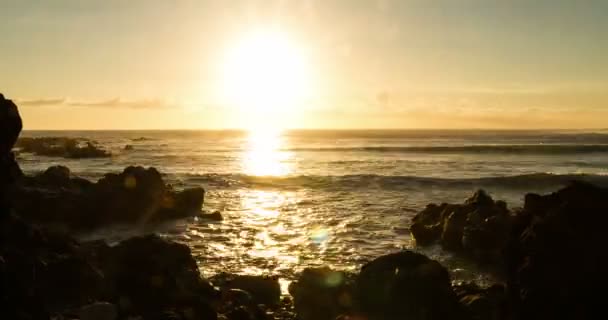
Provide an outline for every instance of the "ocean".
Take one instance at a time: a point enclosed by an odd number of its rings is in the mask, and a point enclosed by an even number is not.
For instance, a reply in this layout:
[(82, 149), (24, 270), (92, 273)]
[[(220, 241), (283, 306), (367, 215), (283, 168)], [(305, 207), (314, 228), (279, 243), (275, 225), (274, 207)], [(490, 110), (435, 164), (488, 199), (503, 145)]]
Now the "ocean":
[[(226, 272), (253, 274), (274, 274), (288, 280), (305, 267), (324, 265), (343, 270), (356, 270), (364, 263), (383, 254), (414, 246), (409, 230), (410, 219), (429, 202), (461, 202), (477, 189), (484, 188), (496, 199), (506, 200), (511, 208), (519, 207), (526, 192), (552, 192), (572, 179), (581, 179), (608, 186), (608, 130), (576, 131), (375, 130), (365, 131), (301, 130), (277, 132), (209, 131), (25, 131), (22, 136), (61, 136), (89, 138), (112, 152), (112, 158), (74, 160), (21, 154), (17, 157), (25, 173), (39, 172), (52, 165), (66, 165), (78, 176), (95, 180), (109, 172), (118, 172), (130, 165), (154, 166), (162, 172), (166, 181), (177, 189), (201, 185), (207, 190), (204, 210), (221, 212), (225, 220), (218, 222), (189, 219), (172, 223), (157, 230), (168, 238), (188, 244), (205, 275)], [(492, 276), (478, 270), (474, 266), (435, 247), (418, 249), (448, 265), (455, 279), (485, 281)], [(102, 237), (112, 241), (135, 233), (150, 230), (101, 230), (88, 238)]]

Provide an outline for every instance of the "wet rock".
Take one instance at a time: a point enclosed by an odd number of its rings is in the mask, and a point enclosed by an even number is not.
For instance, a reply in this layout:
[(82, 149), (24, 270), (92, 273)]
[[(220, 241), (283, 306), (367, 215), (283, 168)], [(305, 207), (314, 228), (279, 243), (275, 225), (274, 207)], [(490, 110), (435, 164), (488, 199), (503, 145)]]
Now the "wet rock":
[(199, 218), (214, 221), (222, 221), (223, 219), (223, 218), (222, 214), (218, 211), (215, 211), (211, 213), (205, 213), (198, 216)]
[(289, 285), (289, 292), (294, 300), (294, 307), (299, 319), (306, 320), (332, 320), (343, 314), (351, 314), (354, 310), (354, 294), (353, 281), (351, 276), (343, 272), (332, 270), (328, 268), (308, 268), (303, 271), (294, 282)]
[(575, 182), (560, 190), (544, 196), (530, 194), (526, 196), (523, 210), (516, 215), (507, 257), (508, 282), (518, 319), (591, 319), (604, 312), (605, 306), (598, 292), (603, 292), (608, 284), (608, 252), (605, 247), (606, 224), (608, 226), (608, 190), (580, 182)]
[(473, 283), (461, 283), (453, 287), (459, 301), (467, 313), (469, 319), (476, 320), (498, 320), (509, 319), (508, 304), (506, 289), (503, 285), (497, 284), (487, 288), (482, 288)]
[(447, 250), (465, 253), (481, 262), (498, 262), (502, 260), (512, 222), (512, 218), (504, 201), (495, 201), (482, 190), (479, 190), (462, 204), (444, 204), (438, 205), (430, 204), (413, 218), (410, 230), (418, 245), (423, 246), (438, 242)]
[(72, 177), (68, 168), (61, 166), (55, 166), (38, 175), (23, 178), (14, 198), (15, 208), (28, 220), (50, 226), (55, 225), (69, 230), (82, 231), (117, 224), (133, 224), (142, 225), (198, 215), (203, 204), (205, 191), (201, 188), (188, 189), (180, 192), (174, 190), (165, 184), (159, 172), (155, 168), (129, 167), (119, 174), (108, 174), (95, 183), (76, 177)]
[(219, 286), (222, 290), (237, 289), (243, 290), (249, 293), (256, 304), (263, 304), (269, 306), (275, 306), (279, 304), (281, 292), (278, 277), (271, 276), (237, 275), (223, 273), (215, 276), (210, 279), (213, 284)]
[(409, 319), (413, 320), (422, 319), (428, 320), (437, 319), (463, 319), (463, 312), (451, 287), (449, 272), (437, 262), (423, 255), (409, 251), (402, 251), (380, 257), (363, 266), (356, 282), (356, 299), (361, 313), (368, 319)]
[(41, 156), (58, 157), (74, 159), (91, 158), (99, 158), (110, 157), (111, 153), (98, 146), (95, 142), (80, 138), (58, 137), (22, 137), (17, 142), (16, 146), (21, 152), (32, 153)]

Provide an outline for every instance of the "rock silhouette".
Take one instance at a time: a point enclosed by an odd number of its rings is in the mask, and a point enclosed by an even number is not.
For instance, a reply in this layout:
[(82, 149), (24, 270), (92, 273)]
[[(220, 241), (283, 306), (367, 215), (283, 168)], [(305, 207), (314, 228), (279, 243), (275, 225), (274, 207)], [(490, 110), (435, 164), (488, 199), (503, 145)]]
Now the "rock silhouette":
[(58, 157), (73, 159), (92, 158), (101, 158), (110, 157), (111, 153), (103, 149), (94, 142), (90, 140), (65, 137), (22, 137), (17, 142), (16, 146), (21, 152), (30, 153), (41, 156)]
[(119, 174), (107, 174), (95, 183), (76, 177), (71, 177), (70, 171), (67, 167), (55, 166), (36, 176), (23, 178), (16, 192), (14, 204), (23, 217), (34, 222), (76, 231), (81, 231), (118, 224), (143, 225), (173, 219), (199, 215), (203, 204), (205, 192), (202, 188), (194, 188), (181, 191), (176, 191), (164, 183), (160, 173), (155, 168), (129, 167)]

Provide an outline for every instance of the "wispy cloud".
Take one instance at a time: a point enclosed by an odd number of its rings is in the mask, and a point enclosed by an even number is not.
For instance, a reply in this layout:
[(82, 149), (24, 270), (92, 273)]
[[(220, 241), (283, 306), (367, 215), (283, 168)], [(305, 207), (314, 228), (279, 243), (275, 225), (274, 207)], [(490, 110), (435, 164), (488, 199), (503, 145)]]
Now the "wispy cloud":
[(25, 106), (35, 106), (39, 107), (50, 106), (88, 107), (95, 108), (118, 108), (141, 109), (153, 109), (169, 107), (174, 105), (162, 99), (148, 99), (128, 100), (124, 100), (120, 98), (116, 98), (100, 100), (73, 100), (66, 98), (39, 98), (37, 99), (16, 99), (15, 101), (18, 105)]
[(27, 106), (40, 106), (59, 105), (63, 104), (66, 100), (65, 98), (44, 98), (40, 99), (16, 99), (15, 101), (18, 105)]

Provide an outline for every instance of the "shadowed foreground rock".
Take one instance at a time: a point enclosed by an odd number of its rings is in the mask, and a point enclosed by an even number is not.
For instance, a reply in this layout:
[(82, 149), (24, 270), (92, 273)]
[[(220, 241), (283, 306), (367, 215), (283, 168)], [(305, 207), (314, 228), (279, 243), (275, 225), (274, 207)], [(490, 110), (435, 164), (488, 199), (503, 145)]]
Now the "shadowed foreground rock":
[(554, 193), (543, 196), (532, 194), (526, 195), (523, 211), (517, 213), (511, 236), (509, 249), (507, 253), (508, 282), (519, 319), (594, 319), (605, 312), (604, 293), (608, 285), (608, 252), (606, 248), (606, 227), (608, 223), (608, 190), (585, 183), (576, 182)]
[(430, 204), (413, 218), (410, 230), (418, 245), (423, 246), (439, 242), (444, 249), (460, 252), (464, 252), (480, 262), (501, 262), (507, 241), (512, 219), (505, 202), (501, 201), (495, 201), (481, 189), (462, 204), (450, 204), (444, 203), (440, 205)]
[(391, 320), (406, 319), (417, 320), (464, 319), (464, 314), (452, 289), (448, 271), (436, 261), (430, 259), (423, 255), (408, 250), (396, 253), (382, 256), (363, 266), (356, 282), (356, 291), (355, 296), (358, 303), (360, 312), (370, 320)]
[(142, 225), (179, 218), (200, 215), (205, 193), (202, 188), (189, 189), (179, 192), (166, 185), (158, 171), (153, 168), (129, 167), (119, 174), (107, 174), (96, 183), (79, 178), (71, 177), (69, 168), (60, 166), (55, 166), (36, 176), (23, 178), (16, 193), (14, 202), (16, 210), (25, 218), (36, 223), (79, 231), (120, 224)]
[(294, 306), (298, 314), (299, 319), (306, 320), (332, 320), (341, 315), (348, 315), (353, 314), (355, 306), (354, 295), (354, 281), (352, 276), (340, 271), (332, 270), (328, 268), (307, 268), (299, 275), (297, 280), (291, 283), (289, 287), (289, 292), (294, 300)]
[(64, 137), (22, 137), (17, 142), (16, 146), (21, 152), (32, 153), (39, 156), (58, 157), (72, 159), (95, 158), (101, 158), (110, 157), (111, 153), (103, 149), (94, 142), (85, 139)]

